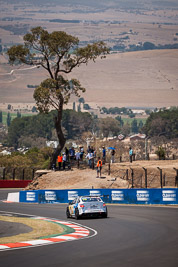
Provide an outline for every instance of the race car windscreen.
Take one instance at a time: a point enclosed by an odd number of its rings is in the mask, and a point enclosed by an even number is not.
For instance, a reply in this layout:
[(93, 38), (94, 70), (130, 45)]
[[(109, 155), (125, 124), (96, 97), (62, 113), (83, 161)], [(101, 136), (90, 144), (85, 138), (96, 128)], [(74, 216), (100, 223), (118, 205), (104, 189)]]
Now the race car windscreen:
[(82, 202), (93, 202), (102, 201), (100, 197), (83, 197), (85, 198), (81, 198)]

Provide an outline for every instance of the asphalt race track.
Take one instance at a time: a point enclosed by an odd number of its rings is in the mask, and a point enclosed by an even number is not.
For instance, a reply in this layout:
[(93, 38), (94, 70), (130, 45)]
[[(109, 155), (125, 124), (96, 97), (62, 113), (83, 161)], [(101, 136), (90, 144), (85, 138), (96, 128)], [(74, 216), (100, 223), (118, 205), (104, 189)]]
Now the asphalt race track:
[[(113, 206), (108, 206), (109, 216), (107, 219), (83, 219), (76, 222), (96, 230), (98, 234), (93, 237), (75, 241), (30, 248), (4, 251), (0, 251), (0, 266), (5, 267), (34, 267), (41, 266), (45, 267), (74, 266), (88, 266), (97, 267), (104, 266), (137, 267), (141, 266), (152, 267), (178, 267), (178, 208), (168, 207), (124, 206)], [(66, 220), (65, 211), (66, 205), (60, 204), (34, 204), (12, 203), (4, 203), (0, 201), (0, 206), (0, 211), (24, 213), (34, 215)], [(6, 196), (7, 190), (0, 190), (0, 200)]]

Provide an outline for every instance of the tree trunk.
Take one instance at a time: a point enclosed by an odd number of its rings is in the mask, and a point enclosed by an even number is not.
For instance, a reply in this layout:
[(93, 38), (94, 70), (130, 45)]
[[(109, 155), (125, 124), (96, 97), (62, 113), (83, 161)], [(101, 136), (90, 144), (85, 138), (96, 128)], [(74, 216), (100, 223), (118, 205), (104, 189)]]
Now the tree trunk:
[(66, 140), (63, 133), (62, 128), (61, 121), (62, 123), (62, 112), (63, 108), (62, 107), (63, 106), (61, 103), (61, 108), (58, 111), (58, 115), (54, 118), (55, 122), (55, 127), (59, 142), (59, 144), (53, 153), (50, 164), (50, 168), (53, 168), (54, 165), (56, 168), (56, 161), (58, 156), (61, 152), (64, 147)]

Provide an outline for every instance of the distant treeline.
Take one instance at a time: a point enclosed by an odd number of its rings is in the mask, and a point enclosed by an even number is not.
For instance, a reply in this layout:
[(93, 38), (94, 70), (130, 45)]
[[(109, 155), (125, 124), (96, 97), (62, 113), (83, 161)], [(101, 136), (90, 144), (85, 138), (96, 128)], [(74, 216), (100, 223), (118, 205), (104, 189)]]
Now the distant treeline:
[(135, 44), (130, 44), (128, 49), (124, 44), (120, 45), (114, 45), (111, 49), (111, 51), (120, 51), (124, 52), (137, 51), (152, 50), (161, 49), (178, 49), (178, 43), (171, 44), (159, 45), (161, 44), (157, 45), (156, 45), (153, 43), (149, 42), (145, 42), (142, 44), (143, 43)]
[(37, 85), (27, 85), (27, 88), (37, 88), (39, 86)]
[(14, 35), (23, 35), (27, 33), (29, 29), (29, 25), (27, 24), (21, 24), (17, 25), (19, 24), (15, 24), (13, 25), (1, 25), (0, 28), (4, 29), (4, 30), (12, 32)]
[(101, 112), (102, 112), (106, 114), (120, 114), (129, 115), (133, 113), (132, 110), (125, 107), (120, 107), (122, 108), (117, 107), (105, 108), (107, 107), (103, 107), (101, 108)]
[[(87, 112), (77, 112), (73, 110), (64, 110), (63, 115), (62, 124), (64, 131), (65, 136), (67, 140), (75, 140), (82, 139), (82, 135), (92, 136), (93, 134), (101, 138), (111, 136), (115, 136), (121, 133), (125, 135), (129, 134), (131, 132), (137, 133), (143, 127), (143, 123), (140, 121), (139, 123), (134, 119), (131, 124), (125, 123), (119, 116), (114, 119), (110, 117), (99, 119), (95, 116), (92, 115)], [(40, 147), (46, 146), (45, 145), (46, 140), (57, 140), (54, 125), (54, 117), (57, 113), (54, 111), (52, 111), (48, 114), (40, 114), (32, 116), (15, 118), (10, 124), (8, 130), (8, 134), (6, 138), (2, 143), (9, 146), (13, 146), (16, 148), (24, 146), (27, 147), (31, 147), (35, 146)]]
[(51, 19), (53, 20), (49, 20), (49, 22), (53, 22), (64, 23), (79, 23), (82, 21), (78, 20), (70, 20), (56, 19)]
[[(121, 135), (127, 136), (132, 133), (136, 133), (141, 132), (150, 137), (158, 137), (163, 135), (170, 139), (173, 138), (178, 138), (178, 108), (174, 107), (169, 110), (161, 110), (156, 112), (152, 112), (146, 121), (144, 126), (142, 121), (132, 120), (131, 124), (125, 123), (119, 115), (116, 118), (108, 117), (100, 119), (87, 113), (78, 112), (71, 110), (64, 110), (62, 124), (65, 136), (67, 140), (85, 140), (86, 136), (92, 136), (94, 135), (101, 138), (105, 137)], [(44, 147), (46, 140), (57, 140), (57, 138), (54, 127), (54, 118), (56, 111), (52, 111), (48, 114), (42, 114), (26, 117), (18, 117), (11, 122), (8, 129), (8, 134), (5, 139), (1, 141), (4, 145), (12, 146), (16, 148), (24, 146), (27, 147)]]

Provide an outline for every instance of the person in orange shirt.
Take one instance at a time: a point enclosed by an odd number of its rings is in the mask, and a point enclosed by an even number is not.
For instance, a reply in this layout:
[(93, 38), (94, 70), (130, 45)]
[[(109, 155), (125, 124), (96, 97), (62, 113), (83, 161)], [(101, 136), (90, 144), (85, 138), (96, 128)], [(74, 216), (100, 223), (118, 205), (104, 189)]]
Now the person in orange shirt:
[[(103, 161), (99, 158), (101, 157), (98, 157), (97, 168), (97, 177), (96, 178), (102, 177), (101, 176), (102, 162)], [(98, 177), (98, 175), (99, 175), (99, 176)]]
[(62, 162), (62, 157), (61, 153), (58, 157), (58, 169), (61, 170)]

